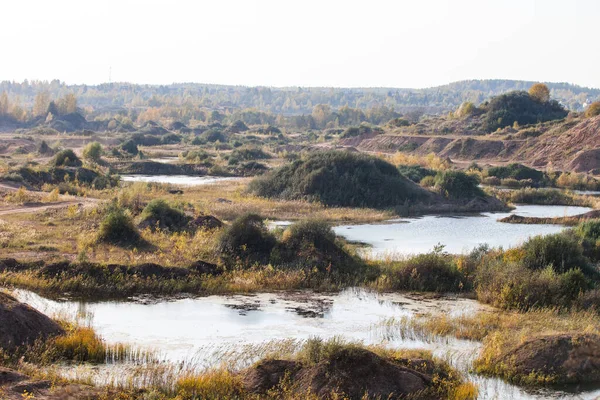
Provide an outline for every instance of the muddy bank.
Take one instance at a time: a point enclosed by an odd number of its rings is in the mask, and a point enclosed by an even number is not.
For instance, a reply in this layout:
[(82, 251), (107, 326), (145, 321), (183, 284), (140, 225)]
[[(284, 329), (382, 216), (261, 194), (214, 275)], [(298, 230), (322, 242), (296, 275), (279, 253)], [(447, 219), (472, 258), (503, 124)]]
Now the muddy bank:
[(580, 223), (587, 220), (600, 218), (600, 210), (594, 210), (586, 213), (573, 216), (561, 217), (526, 217), (514, 214), (498, 220), (499, 222), (517, 224), (548, 224), (572, 226), (578, 225)]
[(170, 164), (153, 161), (135, 161), (133, 162), (121, 162), (113, 163), (112, 166), (117, 173), (124, 174), (159, 175), (180, 175), (201, 176), (208, 175), (209, 168), (200, 164)]
[[(0, 349), (11, 351), (18, 347), (32, 345), (38, 339), (43, 339), (64, 333), (64, 330), (55, 322), (46, 316), (31, 307), (20, 302), (10, 295), (0, 292)], [(2, 379), (0, 375), (0, 384)]]
[(114, 390), (98, 389), (91, 386), (79, 384), (58, 384), (49, 380), (44, 380), (34, 379), (24, 374), (8, 368), (0, 367), (0, 397), (5, 400), (21, 400), (26, 399), (49, 400), (63, 400), (67, 399), (88, 400), (117, 398), (118, 394)]
[(7, 285), (14, 284), (20, 287), (30, 288), (51, 297), (62, 296), (66, 295), (73, 298), (116, 299), (142, 294), (172, 295), (185, 292), (196, 293), (203, 290), (202, 283), (208, 275), (212, 276), (219, 275), (224, 272), (219, 266), (199, 260), (185, 267), (172, 267), (149, 263), (134, 265), (83, 263), (66, 261), (46, 263), (42, 260), (29, 262), (22, 262), (12, 259), (2, 259), (0, 263), (0, 281)]

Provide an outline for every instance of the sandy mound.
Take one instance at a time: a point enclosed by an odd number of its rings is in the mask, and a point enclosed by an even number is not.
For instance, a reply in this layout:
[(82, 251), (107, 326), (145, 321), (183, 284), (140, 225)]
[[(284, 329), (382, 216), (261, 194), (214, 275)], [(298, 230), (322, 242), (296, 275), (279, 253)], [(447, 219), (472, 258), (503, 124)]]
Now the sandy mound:
[(424, 390), (431, 384), (431, 377), (411, 369), (398, 365), (364, 349), (349, 348), (338, 351), (326, 360), (312, 366), (303, 366), (299, 363), (294, 361), (272, 360), (263, 361), (245, 372), (243, 378), (244, 387), (250, 392), (260, 394), (274, 387), (284, 377), (289, 376), (296, 392), (302, 394), (310, 393), (321, 398), (327, 398), (333, 393), (342, 393), (350, 399), (361, 399), (366, 392), (372, 398), (395, 399)]
[(541, 337), (527, 341), (502, 357), (499, 361), (503, 363), (517, 375), (526, 376), (532, 373), (556, 377), (557, 383), (569, 383), (596, 382), (600, 381), (600, 336), (591, 334), (579, 334), (577, 335), (557, 335)]
[(593, 149), (579, 152), (572, 161), (567, 164), (567, 170), (575, 171), (576, 172), (597, 173), (600, 168), (600, 149)]
[(11, 296), (0, 292), (0, 348), (10, 350), (22, 345), (30, 345), (37, 339), (57, 335), (64, 333), (63, 329), (55, 322), (46, 316), (26, 305), (19, 302)]

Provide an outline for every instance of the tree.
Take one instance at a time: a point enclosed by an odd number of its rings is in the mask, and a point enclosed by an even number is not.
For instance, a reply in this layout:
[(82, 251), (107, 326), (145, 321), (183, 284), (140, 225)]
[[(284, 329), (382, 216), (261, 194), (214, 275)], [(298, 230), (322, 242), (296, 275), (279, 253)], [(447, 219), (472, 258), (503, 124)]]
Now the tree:
[(59, 99), (58, 104), (58, 108), (61, 115), (73, 113), (77, 111), (77, 100), (74, 94), (70, 93), (67, 93), (63, 98)]
[(550, 93), (549, 89), (546, 84), (541, 83), (537, 83), (533, 85), (532, 85), (530, 89), (529, 90), (529, 95), (536, 100), (540, 102), (545, 103), (549, 101), (550, 99)]
[(600, 115), (600, 101), (596, 101), (589, 105), (587, 109), (586, 108), (585, 116), (589, 118)]
[(101, 144), (97, 142), (92, 142), (85, 146), (83, 150), (83, 157), (88, 160), (91, 160), (96, 162), (100, 160), (103, 150)]
[(7, 93), (4, 90), (0, 96), (0, 116), (4, 116), (8, 115), (10, 105)]
[(43, 116), (47, 114), (50, 101), (50, 96), (49, 92), (45, 91), (37, 92), (34, 102), (33, 109), (33, 113), (34, 117)]
[(48, 114), (52, 114), (54, 116), (59, 115), (59, 110), (55, 102), (54, 101), (50, 101), (48, 105), (47, 112)]

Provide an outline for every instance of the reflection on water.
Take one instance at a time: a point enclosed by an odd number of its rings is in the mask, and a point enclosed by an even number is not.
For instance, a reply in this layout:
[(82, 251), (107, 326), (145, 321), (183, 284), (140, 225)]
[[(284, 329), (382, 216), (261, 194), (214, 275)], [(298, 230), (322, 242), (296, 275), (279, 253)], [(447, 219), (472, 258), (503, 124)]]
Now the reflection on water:
[[(315, 336), (326, 338), (337, 336), (348, 340), (399, 348), (422, 348), (431, 350), (435, 356), (446, 360), (467, 375), (469, 379), (479, 385), (480, 399), (593, 399), (600, 395), (600, 390), (590, 389), (581, 393), (547, 389), (529, 392), (500, 380), (471, 374), (470, 368), (481, 347), (480, 343), (445, 337), (438, 337), (413, 331), (408, 321), (417, 315), (440, 313), (456, 316), (473, 313), (489, 308), (473, 300), (450, 297), (433, 298), (421, 295), (401, 294), (376, 294), (363, 289), (351, 288), (336, 294), (319, 294), (308, 291), (251, 295), (219, 296), (165, 300), (146, 299), (142, 301), (89, 303), (50, 301), (30, 292), (21, 290), (14, 291), (17, 297), (44, 312), (87, 317), (89, 322), (108, 343), (123, 342), (159, 351), (167, 361), (194, 363), (199, 368), (227, 363), (230, 368), (246, 367), (276, 347), (283, 349), (296, 349), (302, 340)], [(141, 377), (139, 366), (126, 364), (89, 367), (65, 367), (61, 373), (71, 377), (91, 376), (96, 382), (128, 382), (134, 376)]]
[(401, 294), (376, 294), (360, 289), (351, 289), (335, 294), (318, 294), (310, 292), (276, 293), (266, 293), (254, 295), (216, 296), (147, 302), (109, 302), (91, 303), (50, 301), (30, 292), (19, 290), (14, 292), (19, 298), (46, 313), (72, 316), (91, 315), (90, 324), (110, 343), (123, 342), (160, 350), (169, 360), (178, 361), (196, 354), (199, 349), (207, 346), (261, 342), (286, 338), (306, 339), (312, 336), (329, 337), (341, 335), (349, 339), (370, 342), (370, 326), (390, 318), (409, 317), (418, 313), (445, 312), (455, 315), (465, 312), (473, 312), (483, 307), (474, 300), (453, 298), (429, 299)]
[(236, 180), (240, 178), (234, 177), (224, 177), (202, 176), (172, 175), (121, 175), (121, 180), (127, 182), (147, 182), (164, 183), (178, 185), (192, 186), (216, 183), (216, 182)]
[(592, 210), (586, 207), (560, 206), (521, 205), (509, 213), (486, 213), (475, 215), (451, 216), (428, 216), (410, 219), (400, 219), (380, 224), (348, 225), (334, 227), (335, 232), (349, 240), (370, 244), (370, 248), (364, 250), (366, 254), (377, 258), (398, 255), (415, 254), (429, 252), (438, 244), (446, 245), (445, 250), (451, 253), (460, 253), (467, 252), (481, 244), (486, 243), (492, 247), (512, 247), (520, 244), (531, 236), (557, 233), (566, 228), (556, 225), (533, 225), (501, 223), (497, 220), (512, 214), (533, 217), (557, 217), (577, 215)]

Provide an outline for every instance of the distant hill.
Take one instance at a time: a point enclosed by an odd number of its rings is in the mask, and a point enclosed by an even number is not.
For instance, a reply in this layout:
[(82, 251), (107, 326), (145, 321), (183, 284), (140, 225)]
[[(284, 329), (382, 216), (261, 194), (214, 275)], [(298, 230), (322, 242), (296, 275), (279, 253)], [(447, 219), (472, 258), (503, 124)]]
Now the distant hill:
[[(281, 88), (235, 86), (189, 83), (182, 83), (167, 85), (141, 85), (125, 83), (115, 83), (96, 85), (69, 85), (55, 80), (50, 82), (26, 81), (21, 83), (4, 81), (0, 83), (0, 93), (7, 92), (10, 98), (19, 98), (24, 106), (31, 106), (37, 93), (41, 91), (48, 91), (53, 99), (74, 92), (80, 106), (91, 110), (95, 113), (166, 106), (175, 108), (202, 107), (211, 110), (221, 110), (254, 109), (274, 114), (293, 115), (310, 114), (316, 104), (325, 104), (335, 109), (346, 106), (363, 110), (386, 106), (402, 113), (417, 110), (430, 113), (441, 113), (456, 109), (463, 101), (470, 101), (477, 104), (493, 96), (514, 90), (526, 90), (535, 82), (529, 81), (499, 80), (473, 80), (456, 82), (441, 86), (423, 89), (389, 88), (306, 88), (293, 87)], [(589, 103), (600, 98), (600, 89), (587, 88), (566, 83), (547, 83), (553, 97), (569, 109), (580, 111)]]

